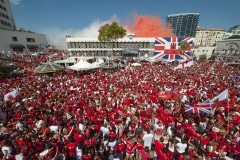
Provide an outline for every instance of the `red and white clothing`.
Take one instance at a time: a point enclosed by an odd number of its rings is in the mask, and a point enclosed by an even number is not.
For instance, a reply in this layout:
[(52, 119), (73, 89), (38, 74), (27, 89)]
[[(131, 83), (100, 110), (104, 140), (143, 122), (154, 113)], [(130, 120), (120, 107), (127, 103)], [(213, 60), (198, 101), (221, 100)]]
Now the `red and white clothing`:
[(144, 149), (144, 144), (137, 142), (136, 147), (136, 151), (139, 152), (143, 149)]
[(126, 154), (129, 155), (133, 155), (134, 153), (135, 146), (133, 142), (131, 140), (127, 140), (126, 143)]

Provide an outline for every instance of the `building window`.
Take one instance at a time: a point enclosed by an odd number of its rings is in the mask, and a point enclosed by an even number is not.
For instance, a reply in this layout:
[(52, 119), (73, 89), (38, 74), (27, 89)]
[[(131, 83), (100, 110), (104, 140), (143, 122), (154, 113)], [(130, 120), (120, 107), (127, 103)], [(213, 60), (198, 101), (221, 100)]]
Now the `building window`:
[(27, 42), (35, 42), (35, 39), (33, 38), (26, 38)]
[(17, 38), (18, 37), (12, 37), (12, 41), (16, 42), (17, 40), (18, 42)]

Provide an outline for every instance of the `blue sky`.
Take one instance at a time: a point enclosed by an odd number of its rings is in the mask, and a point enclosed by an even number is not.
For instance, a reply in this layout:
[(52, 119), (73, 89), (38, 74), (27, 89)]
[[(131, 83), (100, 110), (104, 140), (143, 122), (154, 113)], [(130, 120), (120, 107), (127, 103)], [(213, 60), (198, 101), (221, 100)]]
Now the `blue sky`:
[(73, 37), (97, 37), (99, 27), (104, 24), (112, 21), (116, 21), (121, 25), (133, 18), (133, 14), (152, 16), (157, 16), (165, 23), (166, 16), (170, 14), (185, 13), (200, 13), (199, 26), (206, 28), (221, 28), (227, 30), (232, 26), (240, 24), (240, 13), (239, 8), (240, 4), (240, 0), (170, 0), (97, 0), (10, 0), (11, 5), (16, 25), (30, 31), (47, 35), (49, 42), (61, 48), (66, 48), (65, 39), (66, 35), (70, 35)]

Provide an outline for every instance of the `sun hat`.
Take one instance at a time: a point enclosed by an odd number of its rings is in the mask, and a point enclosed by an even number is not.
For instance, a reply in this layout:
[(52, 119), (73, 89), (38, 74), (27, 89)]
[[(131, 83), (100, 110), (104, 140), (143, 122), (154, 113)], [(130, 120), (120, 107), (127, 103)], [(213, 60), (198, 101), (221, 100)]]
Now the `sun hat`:
[(220, 129), (216, 127), (212, 127), (212, 130), (215, 132), (219, 132), (220, 130)]

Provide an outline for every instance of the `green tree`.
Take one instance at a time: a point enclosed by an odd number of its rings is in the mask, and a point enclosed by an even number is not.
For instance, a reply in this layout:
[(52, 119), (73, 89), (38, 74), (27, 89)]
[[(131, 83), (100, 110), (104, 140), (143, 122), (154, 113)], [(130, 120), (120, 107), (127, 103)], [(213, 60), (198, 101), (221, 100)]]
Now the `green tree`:
[(233, 35), (227, 38), (228, 39), (240, 39), (240, 35)]
[(188, 49), (190, 46), (190, 44), (189, 43), (185, 41), (182, 41), (178, 43), (179, 49), (181, 54), (182, 52), (183, 54), (183, 51)]
[(206, 61), (207, 59), (207, 55), (205, 54), (201, 54), (203, 55), (200, 55), (198, 60), (201, 61)]
[(0, 76), (4, 76), (3, 77), (7, 75), (12, 71), (14, 70), (14, 69), (13, 65), (8, 64), (10, 63), (4, 62), (0, 62)]
[(123, 38), (126, 34), (126, 30), (123, 27), (119, 26), (117, 22), (113, 22), (110, 24), (106, 24), (100, 27), (101, 28), (97, 31), (99, 32), (98, 39), (101, 42), (107, 42), (108, 44), (112, 44), (112, 51), (113, 53), (113, 48), (114, 42), (116, 42), (119, 38)]

